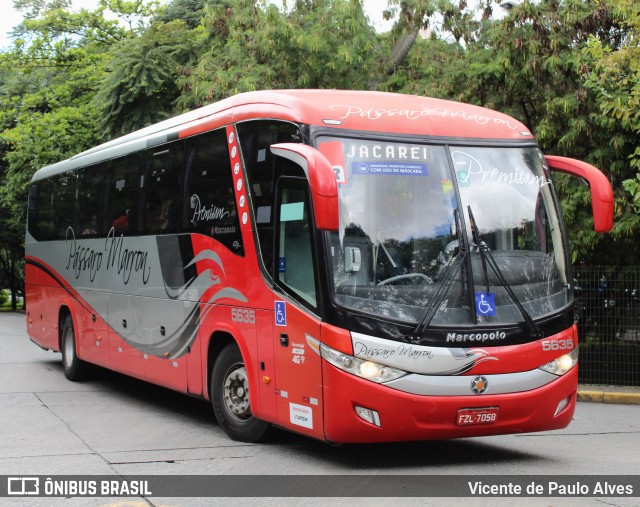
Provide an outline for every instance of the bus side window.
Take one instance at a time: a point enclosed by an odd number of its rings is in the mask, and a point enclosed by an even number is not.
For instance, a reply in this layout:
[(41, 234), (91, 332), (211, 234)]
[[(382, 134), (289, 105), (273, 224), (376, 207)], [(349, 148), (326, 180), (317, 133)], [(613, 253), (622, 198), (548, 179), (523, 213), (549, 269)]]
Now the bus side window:
[(87, 238), (96, 237), (104, 232), (100, 230), (104, 192), (103, 186), (104, 182), (103, 176), (105, 168), (104, 164), (90, 166), (78, 171), (78, 195), (76, 203), (77, 207), (77, 216), (78, 226), (76, 236)]
[(274, 231), (273, 227), (275, 203), (275, 183), (280, 175), (300, 175), (302, 170), (293, 164), (285, 164), (278, 162), (269, 149), (271, 145), (279, 143), (300, 143), (303, 139), (298, 125), (287, 122), (272, 120), (257, 120), (240, 123), (236, 126), (248, 182), (247, 186), (251, 200), (263, 264), (268, 273), (273, 277), (273, 241)]
[(144, 204), (142, 208), (143, 218), (143, 233), (175, 233), (178, 229), (178, 204), (180, 193), (183, 145), (183, 141), (178, 141), (171, 144), (157, 147), (146, 162), (144, 174), (141, 181)]
[(29, 232), (36, 240), (41, 241), (55, 239), (55, 235), (53, 223), (53, 196), (51, 179), (37, 181), (30, 186), (29, 203), (28, 228)]
[(130, 235), (136, 233), (137, 229), (138, 207), (138, 192), (140, 185), (140, 160), (139, 155), (135, 154), (114, 160), (111, 165), (107, 213), (107, 231), (114, 229), (115, 235)]
[(228, 144), (225, 129), (219, 129), (214, 131), (196, 136), (187, 142), (185, 179), (183, 187), (181, 230), (211, 236), (235, 254), (244, 256), (244, 249), (236, 203)]
[(308, 187), (305, 180), (297, 178), (281, 178), (278, 183), (277, 234), (277, 248), (276, 279), (284, 289), (297, 299), (310, 308), (317, 308), (317, 301), (314, 260), (312, 233), (313, 227), (311, 222)]
[(56, 239), (66, 239), (69, 227), (73, 230), (72, 234), (75, 234), (75, 225), (76, 175), (75, 171), (68, 171), (53, 178), (53, 208), (54, 234)]

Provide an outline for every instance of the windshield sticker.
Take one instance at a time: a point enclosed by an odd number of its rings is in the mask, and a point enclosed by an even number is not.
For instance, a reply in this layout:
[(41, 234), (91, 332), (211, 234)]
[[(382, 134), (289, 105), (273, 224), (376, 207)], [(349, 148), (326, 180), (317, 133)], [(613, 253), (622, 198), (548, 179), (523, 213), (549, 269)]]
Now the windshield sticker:
[(408, 176), (428, 176), (427, 164), (400, 163), (396, 162), (352, 162), (352, 174), (371, 175), (385, 175)]
[(459, 186), (462, 187), (469, 187), (471, 186), (471, 182), (470, 175), (468, 169), (464, 168), (457, 168), (456, 166), (456, 174), (458, 178)]
[(347, 180), (346, 179), (346, 174), (343, 166), (339, 166), (335, 165), (332, 168), (334, 172), (336, 178), (336, 182), (339, 184), (345, 184)]
[(347, 177), (345, 169), (342, 141), (333, 141), (329, 142), (323, 142), (318, 147), (319, 151), (327, 158), (330, 163), (335, 174), (337, 183), (340, 184), (345, 184), (347, 181)]
[(480, 316), (496, 316), (495, 293), (485, 292), (475, 292), (476, 313)]
[(398, 145), (389, 143), (381, 144), (362, 143), (357, 145), (354, 141), (351, 145), (350, 152), (346, 154), (347, 158), (371, 159), (404, 160), (421, 161), (427, 159), (429, 155), (429, 148), (426, 146), (412, 145), (408, 146), (404, 145)]
[[(450, 154), (454, 161), (459, 182), (461, 187), (469, 187), (472, 179), (483, 183), (487, 182), (492, 184), (503, 183), (513, 186), (522, 185), (535, 185), (541, 188), (546, 183), (544, 177), (533, 174), (527, 170), (520, 167), (515, 167), (511, 170), (503, 170), (496, 167), (492, 168), (483, 167), (480, 161), (468, 153), (460, 151), (455, 151)], [(473, 178), (477, 176), (480, 178)]]

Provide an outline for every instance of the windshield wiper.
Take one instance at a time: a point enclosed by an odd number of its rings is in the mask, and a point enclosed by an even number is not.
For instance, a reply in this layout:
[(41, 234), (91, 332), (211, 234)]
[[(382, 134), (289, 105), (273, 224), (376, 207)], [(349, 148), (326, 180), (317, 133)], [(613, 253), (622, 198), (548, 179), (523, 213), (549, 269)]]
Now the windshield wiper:
[(476, 224), (475, 219), (470, 206), (468, 206), (468, 213), (470, 221), (470, 225), (472, 233), (473, 241), (481, 255), (481, 260), (483, 275), (484, 280), (487, 294), (489, 291), (489, 280), (487, 266), (487, 256), (484, 255), (484, 247), (482, 241), (480, 237), (479, 230)]
[[(459, 263), (463, 265), (468, 254), (468, 250), (463, 236), (458, 209), (454, 209), (454, 216), (458, 246), (458, 251), (442, 271), (440, 279), (440, 286), (433, 298), (433, 304), (426, 308), (419, 320), (413, 332), (416, 337), (427, 329), (431, 321), (434, 317), (440, 305), (447, 295), (454, 280), (456, 272), (455, 268)], [(464, 286), (464, 275), (461, 280)]]
[(541, 330), (519, 300), (505, 279), (499, 267), (493, 257), (487, 245), (481, 242), (480, 237), (479, 230), (472, 211), (471, 206), (468, 206), (468, 213), (473, 237), (481, 257), (487, 291), (489, 293), (489, 284), (488, 273), (486, 267), (487, 262), (494, 272), (498, 280), (522, 315), (533, 336), (537, 339), (542, 338), (543, 334)]

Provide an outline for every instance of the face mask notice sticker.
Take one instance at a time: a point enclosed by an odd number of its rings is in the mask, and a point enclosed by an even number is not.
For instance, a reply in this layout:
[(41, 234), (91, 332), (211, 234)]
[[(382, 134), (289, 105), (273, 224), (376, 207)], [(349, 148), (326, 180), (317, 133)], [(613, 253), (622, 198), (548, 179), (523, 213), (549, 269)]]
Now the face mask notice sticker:
[(383, 175), (406, 176), (428, 176), (427, 164), (419, 163), (381, 162), (352, 162), (352, 170), (353, 174), (368, 175)]

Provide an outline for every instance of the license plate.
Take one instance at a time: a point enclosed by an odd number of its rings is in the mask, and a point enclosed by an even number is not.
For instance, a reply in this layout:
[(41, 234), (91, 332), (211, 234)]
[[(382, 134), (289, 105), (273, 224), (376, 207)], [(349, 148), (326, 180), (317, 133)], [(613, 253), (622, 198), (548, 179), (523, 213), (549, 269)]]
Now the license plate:
[(498, 421), (498, 407), (486, 407), (488, 408), (470, 409), (462, 409), (458, 411), (457, 418), (457, 425), (465, 426), (470, 425), (492, 424)]

